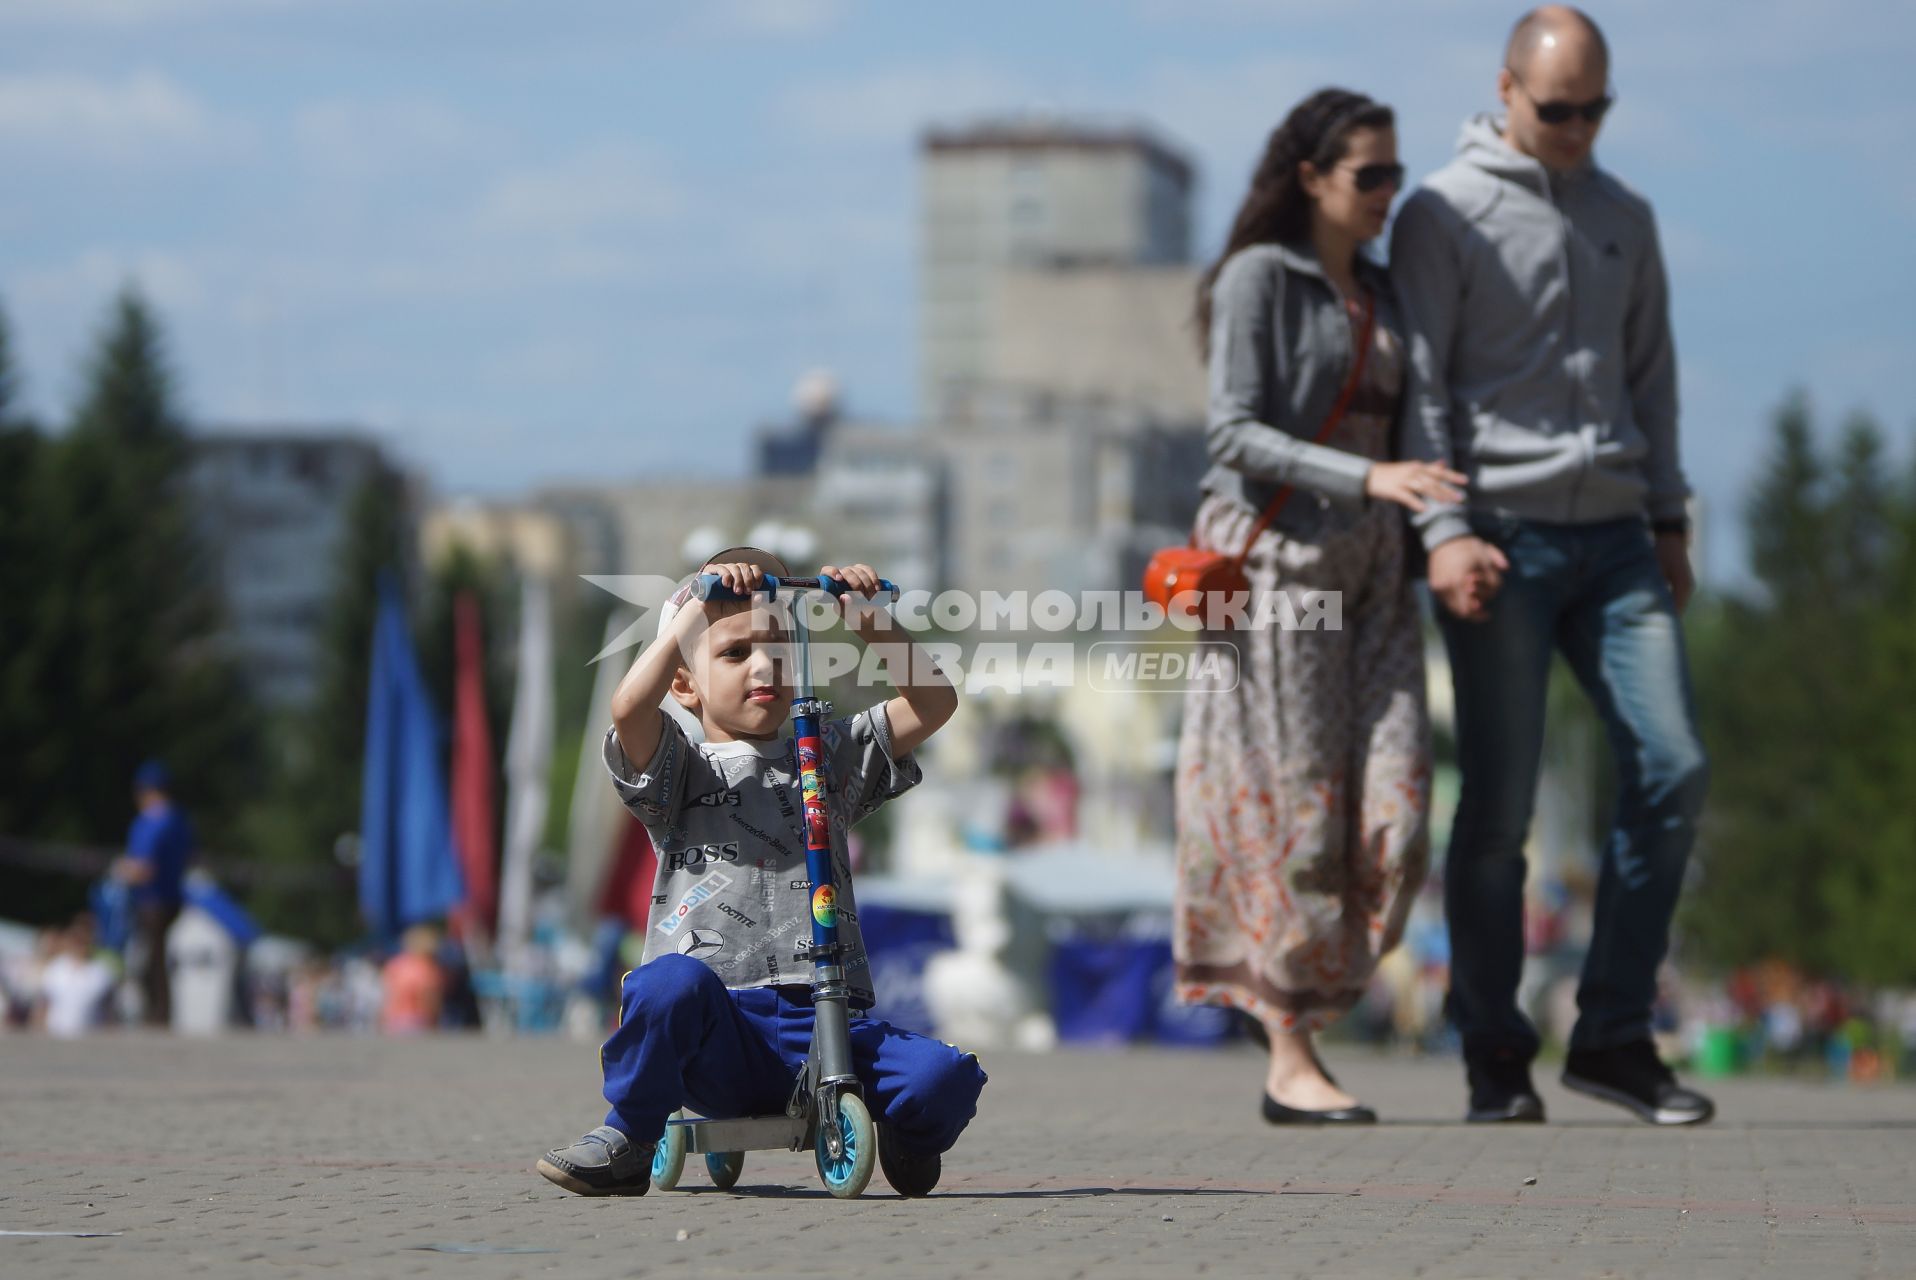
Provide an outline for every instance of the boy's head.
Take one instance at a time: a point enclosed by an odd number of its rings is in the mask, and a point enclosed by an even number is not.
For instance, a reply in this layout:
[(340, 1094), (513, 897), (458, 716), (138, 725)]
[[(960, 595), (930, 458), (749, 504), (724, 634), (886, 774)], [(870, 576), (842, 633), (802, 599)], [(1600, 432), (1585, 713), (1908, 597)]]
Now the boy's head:
[[(750, 601), (728, 602), (703, 606), (710, 625), (690, 633), (670, 687), (673, 699), (700, 719), (708, 741), (774, 738), (787, 717), (793, 693), (789, 632), (779, 613), (760, 596)], [(755, 547), (732, 547), (712, 555), (698, 571), (705, 574), (721, 564), (753, 564), (771, 576), (788, 576), (791, 572), (778, 557)], [(664, 636), (679, 607), (700, 607), (689, 600), (662, 609), (659, 632)]]

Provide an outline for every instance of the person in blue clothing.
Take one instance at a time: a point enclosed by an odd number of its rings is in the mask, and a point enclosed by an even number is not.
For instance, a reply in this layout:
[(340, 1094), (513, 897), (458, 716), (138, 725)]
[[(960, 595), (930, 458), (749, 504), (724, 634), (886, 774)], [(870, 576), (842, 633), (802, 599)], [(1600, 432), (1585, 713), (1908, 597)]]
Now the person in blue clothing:
[(170, 990), (166, 965), (166, 937), (183, 904), (185, 871), (196, 846), (190, 821), (173, 800), (171, 775), (162, 763), (148, 760), (135, 772), (134, 789), (138, 811), (129, 829), (126, 854), (113, 865), (112, 876), (129, 886), (133, 912), (133, 938), (144, 957), (139, 968), (143, 1020), (148, 1026), (170, 1025)]

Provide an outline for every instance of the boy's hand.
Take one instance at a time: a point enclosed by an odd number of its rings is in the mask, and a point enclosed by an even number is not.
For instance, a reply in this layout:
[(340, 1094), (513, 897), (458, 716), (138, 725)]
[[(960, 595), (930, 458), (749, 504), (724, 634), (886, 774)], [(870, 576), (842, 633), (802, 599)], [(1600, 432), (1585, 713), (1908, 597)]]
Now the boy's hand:
[(852, 593), (870, 597), (879, 594), (879, 576), (869, 564), (858, 563), (839, 569), (827, 564), (819, 569), (819, 576), (838, 579), (844, 582)]
[(818, 577), (837, 579), (845, 583), (848, 589), (846, 594), (837, 598), (841, 613), (850, 620), (868, 620), (883, 611), (876, 601), (881, 594), (880, 577), (869, 564), (858, 563), (840, 569), (830, 565), (821, 566)]
[(727, 589), (740, 596), (748, 596), (764, 589), (764, 571), (759, 565), (745, 562), (710, 564), (706, 571), (716, 574)]

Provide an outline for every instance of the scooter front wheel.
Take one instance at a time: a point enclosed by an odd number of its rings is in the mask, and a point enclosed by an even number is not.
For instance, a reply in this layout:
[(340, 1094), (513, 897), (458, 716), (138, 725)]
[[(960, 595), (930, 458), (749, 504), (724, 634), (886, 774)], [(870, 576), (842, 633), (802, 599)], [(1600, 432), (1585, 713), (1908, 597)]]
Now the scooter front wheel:
[(687, 1149), (687, 1136), (684, 1128), (672, 1122), (683, 1118), (683, 1111), (673, 1113), (655, 1149), (651, 1177), (652, 1185), (661, 1190), (672, 1190), (677, 1186), (683, 1171)]
[(825, 1187), (835, 1198), (850, 1199), (860, 1196), (871, 1179), (876, 1155), (876, 1133), (869, 1111), (858, 1094), (844, 1093), (837, 1098), (838, 1126), (842, 1149), (837, 1158), (830, 1155), (826, 1135), (822, 1128), (815, 1142), (816, 1164)]
[(705, 1154), (705, 1161), (708, 1173), (714, 1186), (721, 1190), (729, 1190), (735, 1185), (741, 1176), (744, 1159), (744, 1152), (714, 1152)]

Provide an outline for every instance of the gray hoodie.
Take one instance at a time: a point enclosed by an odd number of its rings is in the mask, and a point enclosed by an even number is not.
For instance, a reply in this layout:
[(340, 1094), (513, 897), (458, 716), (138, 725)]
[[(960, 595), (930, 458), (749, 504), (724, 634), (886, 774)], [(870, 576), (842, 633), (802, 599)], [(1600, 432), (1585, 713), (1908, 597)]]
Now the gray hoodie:
[[(1405, 457), (1450, 462), (1470, 476), (1470, 506), (1547, 523), (1590, 523), (1635, 515), (1658, 519), (1681, 518), (1690, 491), (1678, 460), (1676, 366), (1669, 322), (1667, 283), (1652, 212), (1645, 199), (1596, 166), (1556, 173), (1503, 142), (1501, 121), (1484, 114), (1464, 125), (1455, 160), (1426, 180), (1399, 211), (1391, 243), (1391, 272), (1409, 341), (1410, 395), (1403, 435)], [(1428, 548), (1471, 531), (1463, 507), (1435, 505), (1414, 519)]]

